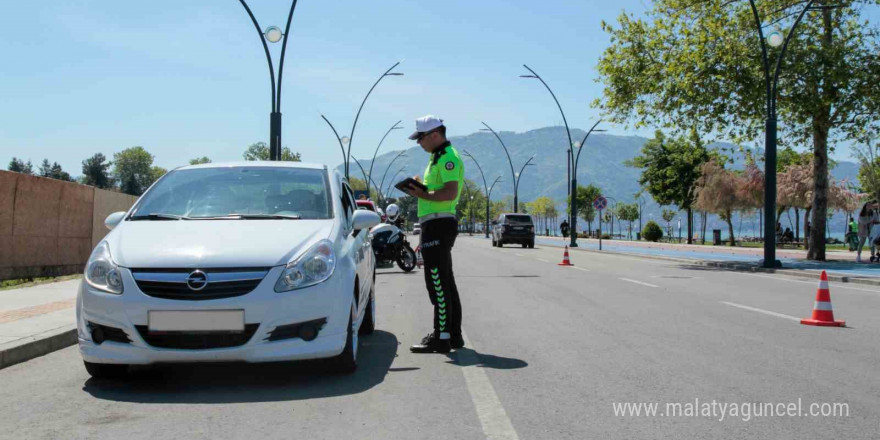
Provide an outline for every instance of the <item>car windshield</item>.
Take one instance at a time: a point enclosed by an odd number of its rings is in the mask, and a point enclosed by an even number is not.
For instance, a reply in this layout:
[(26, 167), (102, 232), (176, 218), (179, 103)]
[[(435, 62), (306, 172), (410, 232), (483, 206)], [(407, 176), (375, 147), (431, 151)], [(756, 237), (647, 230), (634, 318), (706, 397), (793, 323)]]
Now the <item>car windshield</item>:
[(222, 218), (245, 219), (327, 219), (332, 217), (325, 170), (281, 167), (217, 167), (176, 170), (169, 173), (147, 192), (129, 218), (150, 220), (157, 219), (199, 219)]
[(532, 220), (529, 215), (506, 215), (506, 219), (508, 224), (525, 224), (532, 225)]

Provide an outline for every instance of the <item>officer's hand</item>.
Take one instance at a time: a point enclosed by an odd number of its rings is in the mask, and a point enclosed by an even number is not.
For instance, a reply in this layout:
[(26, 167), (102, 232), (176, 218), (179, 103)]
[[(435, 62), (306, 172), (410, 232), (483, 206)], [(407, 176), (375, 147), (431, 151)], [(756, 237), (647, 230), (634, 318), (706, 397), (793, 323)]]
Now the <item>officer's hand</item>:
[(427, 199), (428, 197), (428, 193), (420, 188), (409, 186), (407, 191), (408, 194), (417, 198), (423, 199)]
[(413, 179), (417, 181), (418, 182), (422, 182), (422, 177), (418, 175), (414, 176), (413, 175)]

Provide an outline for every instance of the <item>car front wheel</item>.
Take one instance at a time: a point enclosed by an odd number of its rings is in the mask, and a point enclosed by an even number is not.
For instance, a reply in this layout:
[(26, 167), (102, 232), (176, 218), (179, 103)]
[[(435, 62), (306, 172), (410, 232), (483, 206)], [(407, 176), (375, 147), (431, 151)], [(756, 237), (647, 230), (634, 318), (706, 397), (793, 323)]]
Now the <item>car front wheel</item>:
[(356, 302), (352, 301), (351, 311), (347, 327), (347, 333), (345, 346), (342, 353), (331, 359), (331, 367), (334, 372), (342, 374), (349, 374), (354, 372), (357, 367), (356, 357), (358, 340), (357, 335), (353, 328), (355, 319), (357, 312), (357, 307)]
[(375, 329), (375, 289), (374, 286), (371, 290), (365, 315), (359, 330), (359, 335), (368, 335), (373, 333)]

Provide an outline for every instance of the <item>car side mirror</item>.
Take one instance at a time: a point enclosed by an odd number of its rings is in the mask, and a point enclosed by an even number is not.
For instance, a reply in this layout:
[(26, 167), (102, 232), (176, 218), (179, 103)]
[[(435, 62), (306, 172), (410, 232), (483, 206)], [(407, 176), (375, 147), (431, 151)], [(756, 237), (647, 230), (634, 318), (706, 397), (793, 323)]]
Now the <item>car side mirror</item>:
[(352, 226), (354, 233), (356, 233), (363, 229), (369, 229), (379, 224), (381, 219), (377, 213), (367, 210), (359, 210), (354, 212), (352, 219)]
[(115, 212), (111, 214), (106, 218), (104, 223), (106, 227), (110, 230), (114, 229), (122, 220), (127, 212), (121, 211), (119, 212)]

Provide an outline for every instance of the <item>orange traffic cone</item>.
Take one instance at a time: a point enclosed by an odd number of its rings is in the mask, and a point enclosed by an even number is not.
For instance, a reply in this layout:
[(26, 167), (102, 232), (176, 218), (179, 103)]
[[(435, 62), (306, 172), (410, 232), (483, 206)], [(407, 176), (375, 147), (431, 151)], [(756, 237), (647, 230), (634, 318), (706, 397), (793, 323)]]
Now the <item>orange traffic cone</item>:
[(801, 320), (801, 324), (819, 326), (834, 326), (845, 327), (845, 321), (835, 321), (834, 319), (827, 275), (823, 269), (820, 279), (815, 303), (811, 318), (805, 318)]
[(557, 265), (564, 266), (573, 266), (573, 265), (570, 261), (568, 247), (566, 244), (563, 259), (563, 261)]

